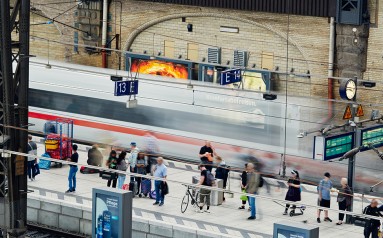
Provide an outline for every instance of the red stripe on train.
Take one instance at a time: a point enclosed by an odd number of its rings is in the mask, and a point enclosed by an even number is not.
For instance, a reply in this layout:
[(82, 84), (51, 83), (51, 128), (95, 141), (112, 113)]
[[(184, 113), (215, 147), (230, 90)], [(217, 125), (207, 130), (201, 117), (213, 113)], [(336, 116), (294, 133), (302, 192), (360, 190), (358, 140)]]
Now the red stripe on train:
[[(65, 118), (73, 120), (74, 125), (104, 130), (133, 135), (140, 136), (144, 136), (148, 131), (137, 129), (120, 126), (111, 125), (102, 123), (72, 118)], [(201, 140), (166, 134), (158, 133), (154, 133), (157, 138), (156, 139), (188, 144), (191, 145), (196, 145), (200, 146), (203, 145), (203, 140)], [(34, 118), (44, 120), (51, 121), (55, 120), (59, 118), (64, 120), (64, 117), (54, 115), (35, 112), (30, 111), (28, 115), (30, 118)], [(226, 146), (222, 144), (215, 146), (221, 149), (230, 149)]]

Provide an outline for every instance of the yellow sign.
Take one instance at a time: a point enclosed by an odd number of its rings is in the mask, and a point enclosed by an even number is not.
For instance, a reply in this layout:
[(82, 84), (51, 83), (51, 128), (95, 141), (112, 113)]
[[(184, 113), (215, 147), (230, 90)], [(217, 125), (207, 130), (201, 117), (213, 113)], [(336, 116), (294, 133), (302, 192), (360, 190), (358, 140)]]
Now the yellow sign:
[(350, 106), (348, 105), (346, 108), (346, 109), (343, 116), (343, 120), (347, 120), (352, 118), (352, 114)]
[(25, 157), (18, 155), (16, 157), (15, 168), (16, 166), (15, 171), (15, 175), (18, 176), (23, 175), (25, 174), (24, 170), (25, 171), (24, 165)]
[(356, 115), (359, 117), (365, 116), (364, 115), (364, 113), (362, 105), (358, 105), (357, 111)]

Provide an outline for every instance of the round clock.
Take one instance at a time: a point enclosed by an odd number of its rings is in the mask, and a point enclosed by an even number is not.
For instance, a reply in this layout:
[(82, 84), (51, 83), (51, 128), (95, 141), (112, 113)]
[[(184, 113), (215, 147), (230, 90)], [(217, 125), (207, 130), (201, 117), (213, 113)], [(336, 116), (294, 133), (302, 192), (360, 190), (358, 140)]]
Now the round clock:
[(352, 100), (355, 98), (357, 89), (355, 81), (351, 79), (347, 79), (349, 80), (344, 80), (340, 83), (339, 90), (340, 97), (345, 100)]

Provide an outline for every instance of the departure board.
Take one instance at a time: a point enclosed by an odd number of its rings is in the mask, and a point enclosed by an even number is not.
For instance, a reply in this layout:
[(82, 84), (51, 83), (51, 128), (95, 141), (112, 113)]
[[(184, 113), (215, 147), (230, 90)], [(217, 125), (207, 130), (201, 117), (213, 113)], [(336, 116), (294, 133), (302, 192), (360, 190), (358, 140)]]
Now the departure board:
[(330, 136), (324, 137), (324, 155), (323, 160), (328, 160), (340, 157), (353, 148), (354, 137), (355, 133), (353, 132), (348, 132), (350, 133), (339, 134), (341, 135)]
[[(383, 146), (383, 125), (378, 125), (370, 127), (361, 129), (361, 133), (360, 140), (361, 145), (366, 145), (371, 144), (376, 148)], [(367, 146), (366, 148), (361, 149), (363, 150), (368, 150)]]

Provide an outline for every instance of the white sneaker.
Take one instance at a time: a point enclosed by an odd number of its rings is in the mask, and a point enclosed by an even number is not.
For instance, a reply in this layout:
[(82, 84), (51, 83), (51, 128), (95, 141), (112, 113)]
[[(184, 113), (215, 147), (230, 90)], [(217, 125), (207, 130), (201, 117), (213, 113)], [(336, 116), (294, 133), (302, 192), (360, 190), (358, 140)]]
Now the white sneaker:
[(204, 210), (205, 213), (212, 213), (208, 210)]
[(29, 179), (32, 183), (33, 179), (32, 178)]

